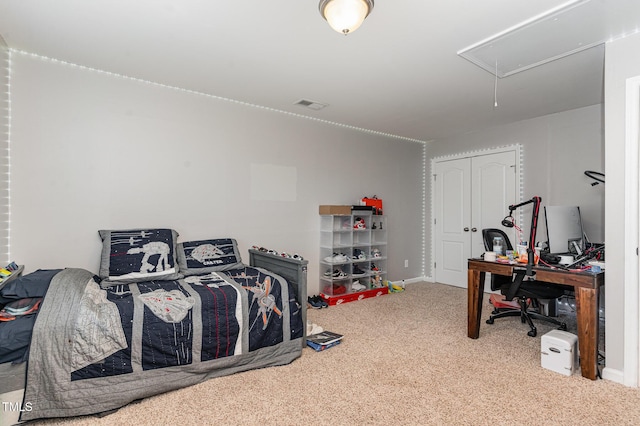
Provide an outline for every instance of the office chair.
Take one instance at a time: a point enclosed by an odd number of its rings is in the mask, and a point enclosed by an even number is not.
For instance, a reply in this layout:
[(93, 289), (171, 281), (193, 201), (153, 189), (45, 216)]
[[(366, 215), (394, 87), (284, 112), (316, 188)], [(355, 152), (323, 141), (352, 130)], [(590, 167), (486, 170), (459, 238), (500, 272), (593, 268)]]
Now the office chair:
[[(508, 301), (516, 298), (521, 309), (507, 308), (495, 308), (486, 323), (492, 325), (495, 319), (513, 316), (520, 316), (522, 324), (526, 322), (531, 329), (527, 334), (534, 338), (537, 334), (537, 329), (533, 323), (532, 318), (546, 321), (558, 325), (560, 330), (566, 330), (566, 324), (554, 318), (529, 310), (528, 301), (529, 299), (534, 307), (539, 307), (538, 299), (556, 299), (564, 295), (564, 287), (533, 280), (525, 280), (525, 271), (516, 273), (514, 277), (491, 274), (491, 290), (500, 292)], [(486, 251), (492, 251), (494, 237), (501, 237), (504, 243), (505, 250), (514, 250), (508, 237), (502, 229), (488, 228), (482, 230), (484, 244)]]

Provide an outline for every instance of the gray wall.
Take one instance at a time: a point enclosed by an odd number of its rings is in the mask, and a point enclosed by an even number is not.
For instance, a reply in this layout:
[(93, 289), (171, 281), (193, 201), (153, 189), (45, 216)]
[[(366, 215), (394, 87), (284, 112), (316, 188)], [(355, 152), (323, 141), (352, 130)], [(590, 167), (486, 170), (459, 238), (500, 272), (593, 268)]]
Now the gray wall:
[(388, 217), (389, 279), (396, 280), (422, 277), (423, 144), (403, 141), (233, 102), (120, 77), (16, 53), (13, 57), (12, 108), (12, 257), (30, 271), (40, 268), (82, 267), (97, 272), (101, 244), (97, 230), (142, 227), (170, 227), (179, 231), (181, 240), (231, 236), (238, 240), (244, 259), (248, 260), (247, 249), (255, 244), (279, 251), (296, 252), (309, 259), (309, 295), (318, 292), (319, 204), (353, 204), (363, 196), (376, 194), (383, 199)]
[[(430, 160), (434, 158), (477, 150), (517, 144), (522, 145), (523, 167), (523, 201), (537, 195), (541, 197), (543, 205), (580, 205), (585, 231), (592, 242), (604, 242), (604, 185), (591, 186), (592, 181), (584, 175), (584, 170), (604, 171), (604, 148), (602, 110), (600, 105), (587, 107), (510, 124), (446, 139), (429, 142), (427, 152), (429, 170), (426, 175), (431, 176)], [(546, 230), (543, 213), (539, 216), (538, 241), (546, 241)], [(527, 235), (530, 222), (530, 209), (523, 208), (523, 230)], [(427, 223), (431, 223), (430, 208), (426, 208)], [(427, 241), (431, 241), (431, 228), (427, 227)], [(425, 275), (430, 276), (434, 273), (428, 268)], [(429, 258), (426, 265), (433, 265), (433, 260)], [(430, 185), (426, 190), (430, 201)], [(505, 205), (505, 216), (509, 211)]]

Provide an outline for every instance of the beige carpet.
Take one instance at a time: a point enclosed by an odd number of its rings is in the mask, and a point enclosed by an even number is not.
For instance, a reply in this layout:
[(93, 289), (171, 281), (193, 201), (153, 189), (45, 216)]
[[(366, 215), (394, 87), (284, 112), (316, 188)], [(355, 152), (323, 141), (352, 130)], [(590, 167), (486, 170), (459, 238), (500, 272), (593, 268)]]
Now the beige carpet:
[[(538, 322), (538, 338), (527, 337), (527, 327), (514, 318), (497, 320), (492, 326), (482, 323), (479, 340), (466, 338), (466, 290), (438, 284), (421, 283), (408, 285), (405, 292), (345, 304), (321, 310), (309, 310), (309, 319), (327, 329), (345, 334), (343, 343), (324, 352), (305, 349), (301, 358), (286, 366), (263, 369), (211, 380), (205, 383), (143, 400), (102, 418), (92, 416), (58, 421), (37, 422), (37, 424), (100, 425), (184, 424), (273, 425), (325, 424), (330, 425), (479, 425), (636, 425), (640, 424), (640, 390), (603, 380), (590, 381), (575, 373), (570, 378), (540, 367), (540, 337), (552, 328)], [(491, 308), (487, 305), (483, 310), (484, 318)]]

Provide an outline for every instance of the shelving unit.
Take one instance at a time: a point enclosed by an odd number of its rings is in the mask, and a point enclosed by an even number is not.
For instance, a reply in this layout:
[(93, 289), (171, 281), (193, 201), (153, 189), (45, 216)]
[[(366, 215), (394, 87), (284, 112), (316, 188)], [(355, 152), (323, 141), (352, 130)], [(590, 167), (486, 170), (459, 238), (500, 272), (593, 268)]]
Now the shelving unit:
[(385, 216), (356, 211), (349, 215), (320, 215), (320, 222), (321, 237), (320, 242), (320, 260), (319, 276), (321, 296), (328, 300), (331, 305), (387, 294), (387, 224)]

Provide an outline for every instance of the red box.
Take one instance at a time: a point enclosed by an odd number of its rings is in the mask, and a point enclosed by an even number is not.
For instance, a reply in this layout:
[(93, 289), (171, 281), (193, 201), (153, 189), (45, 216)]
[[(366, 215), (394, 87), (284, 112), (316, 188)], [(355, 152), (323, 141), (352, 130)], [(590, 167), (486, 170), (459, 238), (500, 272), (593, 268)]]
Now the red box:
[(383, 204), (382, 199), (379, 199), (375, 196), (371, 198), (367, 197), (362, 198), (361, 201), (366, 206), (370, 206), (374, 208), (374, 214), (378, 215), (382, 215), (383, 213)]
[(324, 300), (328, 302), (330, 306), (337, 305), (344, 303), (375, 297), (388, 294), (388, 287), (380, 287), (360, 292), (337, 295), (334, 296), (330, 295), (326, 295), (322, 293), (320, 295)]

